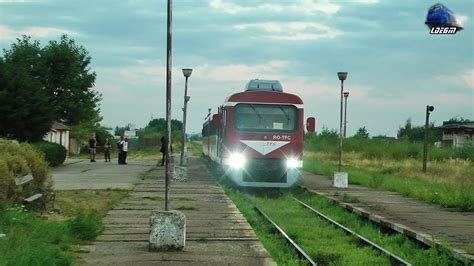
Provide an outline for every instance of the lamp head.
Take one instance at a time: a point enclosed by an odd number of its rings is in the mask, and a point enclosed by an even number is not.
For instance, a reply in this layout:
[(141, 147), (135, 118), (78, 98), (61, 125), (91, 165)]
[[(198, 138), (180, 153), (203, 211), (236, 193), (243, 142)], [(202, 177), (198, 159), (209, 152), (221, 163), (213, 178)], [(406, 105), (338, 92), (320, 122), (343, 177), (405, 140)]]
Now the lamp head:
[(344, 92), (343, 94), (346, 99), (349, 95), (349, 92)]
[(344, 81), (347, 77), (348, 72), (339, 72), (337, 73), (338, 75), (339, 80)]
[(190, 77), (192, 73), (192, 69), (188, 69), (188, 68), (186, 69), (182, 69), (183, 73), (184, 76), (186, 77)]

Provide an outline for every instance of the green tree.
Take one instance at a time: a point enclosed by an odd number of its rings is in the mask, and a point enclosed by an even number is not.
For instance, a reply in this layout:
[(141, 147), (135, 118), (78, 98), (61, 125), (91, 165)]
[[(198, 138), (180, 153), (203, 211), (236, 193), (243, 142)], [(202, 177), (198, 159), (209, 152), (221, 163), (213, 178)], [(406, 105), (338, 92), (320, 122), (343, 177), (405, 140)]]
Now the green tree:
[(85, 48), (76, 44), (74, 40), (68, 38), (67, 35), (62, 35), (59, 41), (50, 41), (48, 45), (41, 50), (42, 71), (40, 78), (45, 88), (52, 97), (52, 105), (56, 110), (56, 119), (64, 122), (69, 125), (77, 125), (85, 121), (91, 120), (98, 117), (99, 109), (99, 103), (103, 96), (93, 89), (96, 77), (96, 73), (90, 71), (90, 66), (91, 58)]
[(117, 136), (123, 136), (125, 131), (128, 130), (130, 130), (130, 127), (129, 126), (121, 127), (116, 126), (114, 130), (114, 135)]
[(471, 122), (469, 119), (466, 119), (462, 117), (454, 117), (452, 118), (451, 118), (447, 121), (450, 123), (456, 123)]
[[(425, 126), (413, 126), (411, 122), (411, 118), (406, 120), (404, 127), (400, 127), (397, 133), (397, 139), (407, 139), (411, 142), (424, 142), (424, 136)], [(429, 132), (428, 139), (429, 143), (434, 143), (442, 138), (442, 132), (441, 128), (435, 126), (432, 121), (429, 125)]]
[[(147, 128), (152, 128), (159, 132), (164, 132), (167, 130), (167, 126), (166, 121), (164, 118), (160, 118), (158, 119), (154, 119), (150, 121), (146, 127)], [(181, 121), (174, 119), (172, 119), (171, 122), (171, 131), (182, 131), (183, 125)]]
[(31, 37), (23, 36), (22, 39), (17, 39), (17, 42), (12, 45), (10, 50), (4, 50), (5, 56), (0, 59), (0, 136), (17, 139), (25, 141), (36, 141), (41, 139), (50, 129), (54, 116), (54, 110), (50, 109), (51, 103), (51, 99), (50, 95), (44, 88), (39, 78), (41, 72), (40, 55), (41, 49), (38, 41), (31, 41)]
[(368, 139), (369, 138), (369, 134), (366, 128), (365, 127), (364, 125), (363, 127), (359, 128), (353, 137), (358, 138)]

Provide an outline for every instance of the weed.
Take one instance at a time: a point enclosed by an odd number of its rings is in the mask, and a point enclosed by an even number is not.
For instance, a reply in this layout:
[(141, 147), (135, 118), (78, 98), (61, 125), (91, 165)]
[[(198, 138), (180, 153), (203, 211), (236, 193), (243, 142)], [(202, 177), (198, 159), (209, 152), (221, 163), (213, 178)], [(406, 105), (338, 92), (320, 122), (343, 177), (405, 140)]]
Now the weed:
[(345, 202), (352, 203), (356, 203), (360, 202), (358, 198), (354, 196), (350, 195), (346, 193), (343, 193), (342, 200)]
[(178, 210), (197, 210), (197, 208), (188, 206), (181, 206), (176, 209)]
[(376, 205), (372, 206), (372, 209), (377, 211), (381, 211), (385, 210), (385, 207), (382, 206), (378, 204), (374, 204)]
[(173, 200), (178, 201), (197, 201), (194, 199), (182, 197), (176, 197), (178, 198), (173, 198)]
[(145, 199), (156, 201), (164, 200), (164, 198), (159, 196), (153, 196), (155, 197), (150, 196), (146, 196), (142, 198)]
[(208, 235), (202, 235), (204, 236), (200, 236), (197, 240), (199, 242), (207, 242), (208, 240)]
[(82, 210), (78, 210), (75, 215), (73, 219), (69, 220), (67, 224), (68, 224), (69, 229), (74, 236), (81, 240), (89, 240), (93, 239), (97, 236), (103, 231), (104, 227), (102, 221), (99, 216), (96, 210), (91, 210), (93, 211), (86, 212)]

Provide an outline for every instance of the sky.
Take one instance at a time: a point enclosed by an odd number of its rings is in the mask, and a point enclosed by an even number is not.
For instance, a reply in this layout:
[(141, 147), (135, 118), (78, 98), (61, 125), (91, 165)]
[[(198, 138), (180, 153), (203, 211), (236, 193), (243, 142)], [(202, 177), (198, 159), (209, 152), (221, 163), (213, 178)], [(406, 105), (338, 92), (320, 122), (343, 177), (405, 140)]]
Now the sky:
[[(209, 107), (215, 112), (230, 94), (242, 91), (250, 79), (277, 79), (282, 83), (284, 91), (299, 95), (304, 102), (305, 118), (313, 115), (316, 119), (316, 130), (339, 129), (340, 103), (340, 83), (336, 72), (347, 71), (348, 76), (343, 89), (349, 93), (347, 112), (347, 135), (351, 136), (361, 127), (365, 126), (371, 136), (379, 135), (396, 136), (397, 131), (409, 117), (414, 125), (424, 125), (426, 105), (433, 105), (435, 109), (430, 118), (437, 125), (455, 116), (474, 120), (474, 43), (473, 30), (474, 0), (452, 0), (443, 2), (464, 26), (463, 30), (454, 35), (430, 35), (425, 22), (427, 10), (434, 2), (423, 0), (281, 0), (174, 0), (173, 4), (172, 23), (172, 118), (182, 120), (182, 113), (185, 79), (180, 69), (192, 67), (193, 71), (188, 81), (188, 94), (191, 98), (188, 104), (187, 132), (200, 132)], [(146, 126), (151, 119), (166, 117), (166, 41), (167, 1), (122, 0), (97, 1), (40, 1), (0, 0), (0, 49), (9, 49), (16, 39), (26, 34), (46, 45), (49, 40), (58, 40), (62, 34), (66, 34), (87, 50), (92, 58), (90, 69), (98, 74), (94, 89), (103, 95), (101, 105), (102, 125), (112, 127), (133, 124), (138, 128)]]

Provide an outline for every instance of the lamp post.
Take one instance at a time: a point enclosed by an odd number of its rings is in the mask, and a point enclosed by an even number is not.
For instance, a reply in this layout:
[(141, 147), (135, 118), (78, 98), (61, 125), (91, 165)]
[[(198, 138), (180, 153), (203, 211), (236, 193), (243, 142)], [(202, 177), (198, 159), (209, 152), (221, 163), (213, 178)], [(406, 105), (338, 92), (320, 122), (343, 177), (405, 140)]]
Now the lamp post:
[(346, 137), (347, 120), (347, 99), (349, 96), (349, 92), (345, 92), (343, 93), (345, 102), (344, 113), (344, 140)]
[(191, 75), (192, 71), (192, 69), (182, 69), (183, 73), (185, 77), (185, 92), (184, 96), (183, 115), (183, 131), (182, 129), (183, 134), (182, 141), (181, 150), (180, 165), (185, 167), (186, 163), (185, 155), (186, 147), (186, 124), (187, 108), (187, 104), (190, 98), (191, 97), (187, 96), (187, 91), (188, 79)]
[(340, 140), (339, 147), (339, 172), (343, 171), (342, 170), (342, 130), (343, 104), (343, 83), (346, 78), (348, 73), (346, 72), (338, 72), (338, 77), (341, 82), (341, 86), (340, 103), (340, 125), (339, 136)]
[(428, 105), (426, 107), (425, 130), (424, 139), (423, 162), (423, 166), (422, 170), (425, 174), (426, 172), (427, 157), (428, 147), (428, 138), (429, 122), (429, 118), (430, 112), (433, 112), (435, 107)]

